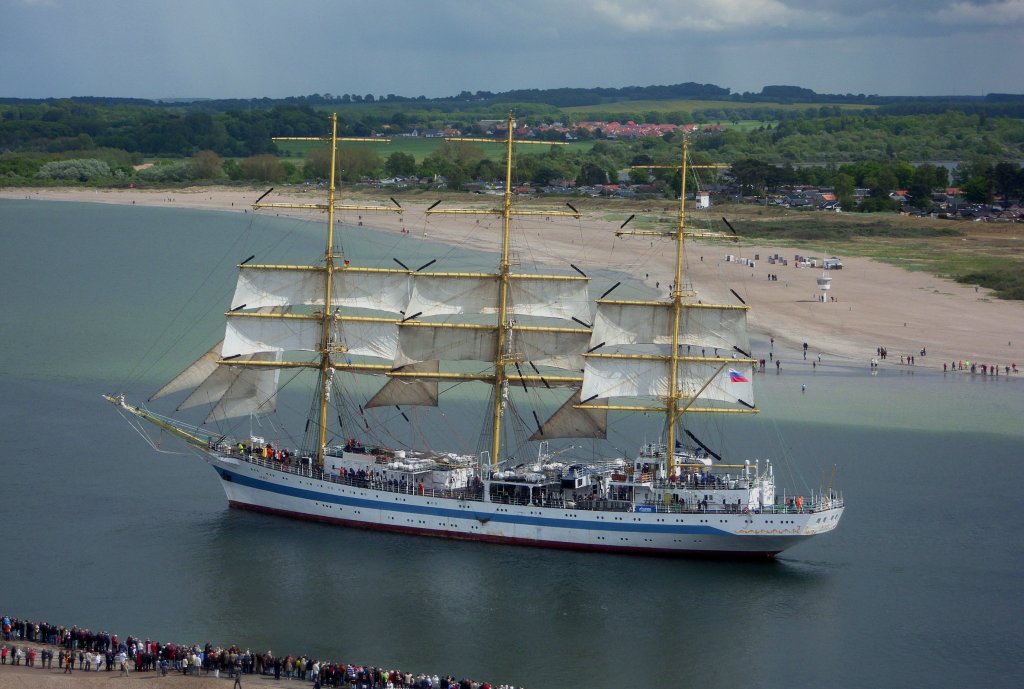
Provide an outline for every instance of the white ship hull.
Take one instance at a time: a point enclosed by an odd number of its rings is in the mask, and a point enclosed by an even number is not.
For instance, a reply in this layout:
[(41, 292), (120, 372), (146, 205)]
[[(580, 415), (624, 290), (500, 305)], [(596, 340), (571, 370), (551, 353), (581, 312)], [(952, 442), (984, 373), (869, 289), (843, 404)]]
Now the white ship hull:
[(718, 511), (613, 511), (511, 504), (377, 489), (335, 482), (211, 452), (208, 460), (220, 476), (230, 507), (352, 527), (478, 541), (575, 550), (693, 556), (740, 557), (771, 557), (814, 535), (832, 530), (838, 523), (843, 510), (841, 501), (824, 509), (786, 510), (769, 509), (750, 513)]

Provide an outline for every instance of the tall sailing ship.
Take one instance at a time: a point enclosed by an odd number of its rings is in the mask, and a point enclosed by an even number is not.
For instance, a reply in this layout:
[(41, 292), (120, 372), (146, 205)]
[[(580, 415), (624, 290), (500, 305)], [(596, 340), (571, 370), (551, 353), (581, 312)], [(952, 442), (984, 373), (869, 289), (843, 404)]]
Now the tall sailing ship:
[[(510, 114), (505, 141), (505, 183), (500, 209), (430, 209), (427, 213), (494, 214), (502, 225), (498, 269), (487, 273), (449, 272), (355, 266), (335, 249), (336, 210), (401, 212), (401, 207), (343, 205), (336, 200), (337, 120), (332, 116), (329, 145), (331, 166), (326, 203), (303, 205), (256, 202), (254, 208), (309, 208), (326, 213), (326, 250), (318, 265), (241, 264), (223, 339), (151, 398), (188, 394), (177, 408), (211, 404), (208, 421), (273, 413), (282, 370), (309, 369), (318, 377), (301, 447), (250, 433), (237, 437), (188, 424), (127, 401), (122, 393), (106, 396), (132, 424), (142, 420), (187, 441), (215, 469), (231, 507), (327, 523), (414, 534), (565, 549), (653, 554), (770, 557), (808, 538), (836, 528), (845, 504), (831, 488), (803, 496), (779, 496), (771, 462), (726, 463), (681, 423), (687, 415), (754, 412), (752, 357), (746, 327), (746, 305), (705, 305), (684, 288), (686, 145), (684, 140), (678, 220), (674, 230), (662, 234), (676, 243), (675, 279), (668, 300), (629, 300), (589, 299), (587, 276), (517, 273), (509, 236), (516, 215), (579, 216), (577, 211), (524, 210), (513, 206), (513, 155), (517, 142)], [(387, 377), (377, 393), (360, 408), (439, 405), (440, 387), (466, 382), (488, 385), (488, 431), (476, 454), (390, 447), (361, 441), (352, 431), (332, 430), (332, 408), (345, 393), (338, 372)], [(604, 437), (610, 413), (664, 414), (664, 441), (640, 442), (638, 455), (566, 462), (549, 449), (552, 438)], [(568, 400), (543, 424), (535, 412), (537, 456), (524, 462), (508, 457), (503, 426), (517, 388), (565, 388)]]

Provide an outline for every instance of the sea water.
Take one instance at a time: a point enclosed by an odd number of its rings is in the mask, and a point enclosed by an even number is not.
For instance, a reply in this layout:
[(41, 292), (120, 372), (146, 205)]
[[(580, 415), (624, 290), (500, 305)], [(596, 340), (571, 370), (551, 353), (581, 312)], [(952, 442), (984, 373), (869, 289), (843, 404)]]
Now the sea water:
[[(154, 433), (156, 451), (99, 396), (119, 390), (140, 401), (212, 344), (233, 288), (232, 265), (255, 253), (257, 262), (308, 262), (323, 252), (320, 225), (253, 215), (0, 199), (2, 285), (0, 372), (0, 612), (169, 641), (235, 643), (252, 648), (541, 687), (820, 686), (1017, 686), (1023, 669), (1021, 516), (1024, 377), (981, 377), (891, 366), (872, 374), (866, 362), (842, 361), (775, 348), (783, 368), (757, 374), (759, 416), (709, 422), (697, 433), (732, 461), (773, 459), (778, 485), (796, 494), (832, 485), (849, 503), (838, 530), (802, 544), (769, 563), (714, 562), (580, 553), (448, 541), (317, 525), (228, 509), (214, 473), (181, 443)], [(414, 268), (434, 258), (470, 265), (490, 258), (358, 230), (344, 248), (386, 265), (395, 257)], [(441, 434), (475, 439), (476, 430), (459, 427), (479, 415), (479, 400), (458, 390)], [(659, 425), (653, 419), (612, 424), (612, 447), (632, 454), (639, 434), (654, 441)], [(769, 344), (755, 340), (755, 356), (767, 356)], [(307, 402), (285, 402), (285, 416)]]

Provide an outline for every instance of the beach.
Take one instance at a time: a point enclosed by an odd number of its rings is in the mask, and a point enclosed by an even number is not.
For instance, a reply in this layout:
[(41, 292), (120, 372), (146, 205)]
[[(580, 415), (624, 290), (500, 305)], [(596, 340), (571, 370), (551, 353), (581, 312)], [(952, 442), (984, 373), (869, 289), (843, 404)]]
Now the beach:
[[(914, 357), (914, 366), (941, 370), (944, 363), (966, 361), (1002, 367), (1024, 361), (1024, 303), (997, 299), (987, 290), (861, 257), (843, 257), (843, 270), (828, 272), (833, 281), (824, 303), (817, 285), (822, 269), (796, 266), (796, 254), (822, 256), (821, 248), (811, 245), (783, 247), (696, 239), (687, 242), (686, 278), (703, 302), (738, 304), (737, 293), (750, 308), (750, 326), (754, 332), (796, 348), (808, 342), (808, 353), (868, 366), (881, 346), (889, 351), (883, 365), (900, 366), (901, 357)], [(521, 221), (532, 242), (530, 259), (553, 265), (573, 264), (584, 270), (612, 269), (631, 275), (667, 297), (674, 274), (674, 250), (668, 241), (646, 237), (615, 237), (622, 220), (605, 206), (588, 215), (586, 199), (571, 199), (584, 215), (579, 221), (551, 222), (550, 218), (529, 216)], [(403, 213), (343, 211), (336, 216), (340, 223), (361, 224), (389, 233), (412, 236), (464, 248), (494, 251), (501, 227), (493, 215), (425, 215), (430, 202), (401, 200)], [(244, 214), (266, 190), (215, 187), (172, 190), (0, 189), (0, 198), (8, 198), (200, 209)], [(273, 192), (264, 203), (322, 203), (322, 188), (290, 188)], [(567, 210), (555, 198), (530, 202), (529, 209)], [(500, 205), (498, 197), (478, 197), (470, 207), (484, 209)], [(265, 209), (258, 212), (309, 218), (309, 211)], [(388, 205), (387, 190), (369, 195), (371, 205)], [(768, 264), (767, 257), (774, 254), (789, 260), (789, 265)], [(663, 216), (674, 206), (658, 201), (658, 210)], [(458, 207), (460, 201), (452, 199), (440, 208)], [(739, 262), (740, 258), (754, 260), (753, 268)], [(767, 352), (753, 351), (754, 358), (766, 357)], [(354, 204), (367, 205), (363, 196)]]

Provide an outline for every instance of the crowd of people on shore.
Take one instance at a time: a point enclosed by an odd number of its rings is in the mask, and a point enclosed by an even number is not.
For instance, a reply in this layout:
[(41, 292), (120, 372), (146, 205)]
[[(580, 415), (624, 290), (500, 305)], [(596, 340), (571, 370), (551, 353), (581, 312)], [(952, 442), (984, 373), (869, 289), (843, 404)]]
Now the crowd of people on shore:
[(998, 365), (959, 360), (948, 363), (943, 362), (943, 371), (964, 372), (975, 374), (995, 376), (999, 376), (1001, 368), (1005, 375), (1015, 374), (1019, 372), (1015, 362), (1001, 367)]
[[(978, 374), (985, 376), (999, 376), (1002, 370), (1004, 376), (1019, 373), (1016, 363), (999, 365), (995, 364), (974, 362), (966, 360), (954, 360), (949, 362), (943, 360), (942, 367), (943, 373), (956, 372)], [(885, 360), (888, 355), (888, 350), (884, 347), (877, 347), (876, 352), (877, 358), (871, 358), (871, 369), (878, 368), (878, 359)], [(913, 366), (917, 363), (914, 354), (900, 355), (900, 364)], [(920, 352), (921, 357), (926, 355), (926, 349), (922, 348)]]
[[(10, 665), (52, 670), (56, 649), (57, 669), (66, 674), (81, 672), (155, 673), (159, 676), (173, 672), (189, 675), (203, 675), (233, 679), (237, 687), (247, 675), (272, 676), (276, 679), (296, 680), (311, 683), (314, 688), (339, 687), (346, 689), (492, 689), (489, 683), (425, 673), (414, 673), (369, 666), (311, 658), (308, 654), (276, 656), (271, 652), (255, 653), (236, 645), (221, 647), (212, 645), (165, 643), (129, 636), (123, 638), (105, 631), (97, 632), (75, 626), (70, 627), (0, 615), (2, 622), (2, 641), (0, 645), (0, 666)], [(513, 689), (506, 684), (493, 689)]]

